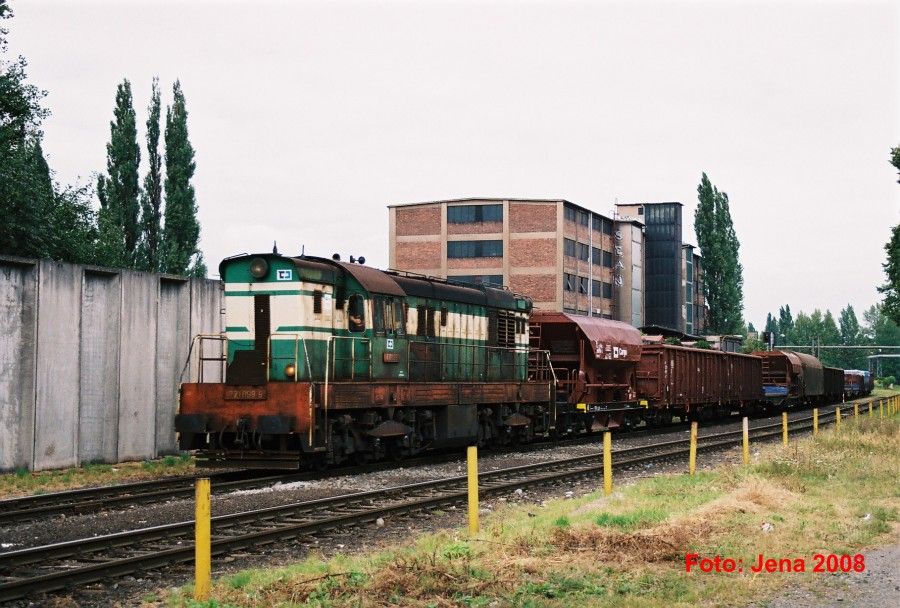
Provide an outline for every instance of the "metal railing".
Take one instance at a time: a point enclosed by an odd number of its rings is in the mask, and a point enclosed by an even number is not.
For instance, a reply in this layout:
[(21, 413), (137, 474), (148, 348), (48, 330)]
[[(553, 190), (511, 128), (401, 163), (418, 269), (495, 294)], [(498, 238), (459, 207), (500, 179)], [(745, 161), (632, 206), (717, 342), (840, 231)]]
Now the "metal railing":
[[(180, 376), (182, 380), (185, 372), (190, 364), (195, 347), (196, 347), (198, 352), (197, 365), (197, 383), (204, 383), (204, 363), (212, 361), (218, 362), (221, 366), (219, 370), (219, 380), (224, 382), (225, 374), (225, 367), (227, 363), (227, 337), (221, 334), (196, 334), (192, 340), (187, 357)], [(219, 354), (216, 356), (204, 356), (204, 343), (208, 341), (220, 342)]]
[[(293, 364), (294, 368), (293, 381), (296, 382), (299, 380), (299, 350), (302, 343), (307, 373), (307, 379), (312, 380), (312, 375), (308, 349), (306, 339), (302, 337), (297, 333), (276, 332), (270, 335), (267, 342), (267, 380), (270, 379), (272, 364), (278, 361), (287, 361)], [(273, 338), (277, 337), (283, 338), (287, 337), (293, 339), (294, 344), (293, 353), (293, 357), (279, 356), (277, 357), (273, 355)]]
[[(372, 379), (372, 349), (371, 338), (351, 336), (331, 336), (329, 347), (331, 358), (331, 380), (346, 379), (357, 380), (357, 364), (364, 364), (368, 372), (364, 375), (368, 379)], [(338, 354), (338, 345), (349, 343), (349, 354)], [(343, 364), (349, 363), (349, 378), (339, 378), (338, 375), (345, 376), (344, 370), (348, 369)], [(337, 366), (341, 362), (340, 374)], [(362, 352), (358, 353), (358, 345)]]

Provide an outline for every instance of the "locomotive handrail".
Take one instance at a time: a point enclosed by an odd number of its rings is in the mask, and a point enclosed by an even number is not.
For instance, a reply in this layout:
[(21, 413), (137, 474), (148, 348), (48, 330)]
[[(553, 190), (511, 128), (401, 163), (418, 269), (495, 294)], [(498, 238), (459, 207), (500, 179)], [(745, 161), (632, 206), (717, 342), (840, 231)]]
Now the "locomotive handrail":
[(299, 375), (296, 370), (299, 366), (299, 347), (302, 342), (307, 371), (307, 376), (310, 382), (314, 380), (312, 376), (311, 367), (306, 339), (301, 336), (298, 332), (276, 332), (269, 335), (267, 343), (267, 358), (266, 375), (267, 381), (270, 380), (270, 376), (271, 364), (276, 360), (290, 359), (286, 357), (274, 357), (272, 347), (272, 339), (277, 336), (287, 336), (293, 338), (294, 342), (294, 353), (293, 362), (295, 371), (293, 377), (294, 382), (299, 381)]
[[(203, 363), (206, 361), (218, 361), (224, 364), (227, 362), (227, 350), (223, 349), (221, 353), (218, 357), (203, 357), (203, 340), (209, 340), (218, 341), (227, 344), (227, 337), (223, 334), (196, 334), (192, 339), (185, 362), (180, 374), (179, 378), (183, 380), (185, 372), (189, 366), (195, 345), (199, 342), (198, 355), (198, 366), (197, 383), (203, 383)], [(224, 365), (220, 372), (220, 376), (224, 381)]]
[[(334, 348), (330, 348), (331, 370), (330, 374), (333, 379), (337, 379), (337, 363), (350, 361), (350, 380), (355, 380), (357, 377), (356, 371), (357, 357), (356, 347), (358, 343), (364, 344), (366, 348), (366, 357), (360, 357), (358, 362), (367, 363), (368, 373), (368, 378), (372, 380), (372, 338), (361, 336), (338, 336), (332, 335), (329, 341), (329, 345), (333, 344)], [(337, 352), (337, 340), (350, 340), (350, 357), (338, 357)], [(329, 375), (326, 373), (326, 383)]]

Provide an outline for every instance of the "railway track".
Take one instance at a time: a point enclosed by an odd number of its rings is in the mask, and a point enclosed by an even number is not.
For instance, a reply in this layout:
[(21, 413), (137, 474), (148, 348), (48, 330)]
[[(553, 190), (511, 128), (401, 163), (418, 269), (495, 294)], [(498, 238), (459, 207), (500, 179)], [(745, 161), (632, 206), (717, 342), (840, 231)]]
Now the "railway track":
[[(0, 603), (40, 593), (49, 593), (98, 581), (107, 582), (126, 575), (192, 561), (194, 557), (193, 537), (194, 521), (186, 521), (165, 525), (67, 542), (0, 553)], [(402, 515), (464, 503), (467, 497), (466, 477), (459, 476), (378, 490), (351, 494), (215, 517), (212, 521), (213, 536), (212, 553), (218, 555), (374, 521), (379, 518)], [(485, 472), (479, 475), (480, 494), (486, 496), (508, 493), (516, 489), (587, 477), (597, 479), (603, 474), (601, 454), (582, 456)], [(615, 469), (627, 468), (652, 461), (683, 458), (688, 455), (689, 439), (679, 439), (614, 450), (613, 461)], [(699, 436), (697, 451), (722, 450), (741, 443), (742, 431), (738, 430)], [(756, 441), (781, 437), (781, 423), (751, 427), (751, 439)], [(792, 433), (812, 429), (812, 416), (806, 416), (788, 422)], [(824, 425), (834, 420), (834, 412), (820, 413), (819, 424)]]
[[(190, 499), (194, 492), (194, 476), (176, 477), (108, 486), (85, 488), (0, 500), (0, 528), (13, 524), (40, 520), (61, 515), (79, 515), (179, 499)], [(363, 465), (339, 467), (325, 472), (306, 471), (262, 476), (250, 471), (219, 472), (210, 475), (214, 492), (218, 494), (261, 487), (278, 482), (311, 481), (332, 477), (376, 472), (400, 466), (407, 467), (439, 464), (460, 460), (459, 452), (452, 452), (408, 459), (397, 462), (385, 461)], [(597, 442), (597, 434), (575, 438), (554, 440), (494, 449), (490, 454), (534, 451), (556, 446), (564, 447)], [(628, 431), (626, 437), (631, 438), (676, 432), (689, 428), (689, 423), (679, 423), (660, 427), (644, 428)]]

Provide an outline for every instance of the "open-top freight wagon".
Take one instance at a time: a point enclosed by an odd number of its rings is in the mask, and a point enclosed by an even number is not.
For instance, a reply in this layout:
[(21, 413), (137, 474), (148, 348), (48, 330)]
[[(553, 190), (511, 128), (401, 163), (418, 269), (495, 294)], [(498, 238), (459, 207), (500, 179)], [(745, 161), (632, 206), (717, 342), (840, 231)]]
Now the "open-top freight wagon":
[(761, 359), (756, 356), (672, 345), (643, 345), (637, 371), (637, 394), (647, 401), (655, 423), (669, 423), (675, 415), (682, 419), (693, 418), (708, 418), (727, 415), (734, 411), (747, 411), (762, 405), (762, 390)]

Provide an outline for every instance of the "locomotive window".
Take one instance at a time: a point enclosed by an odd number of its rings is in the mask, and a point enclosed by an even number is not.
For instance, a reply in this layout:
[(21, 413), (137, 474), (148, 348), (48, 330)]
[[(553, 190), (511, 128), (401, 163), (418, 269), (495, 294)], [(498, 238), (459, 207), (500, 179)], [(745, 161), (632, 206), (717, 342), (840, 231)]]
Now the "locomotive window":
[(427, 314), (427, 310), (426, 306), (420, 304), (416, 306), (417, 316), (417, 326), (416, 335), (423, 336), (427, 336), (427, 325), (426, 320)]
[(448, 316), (448, 310), (445, 306), (440, 309), (440, 324), (443, 328), (447, 326)]
[(313, 290), (313, 310), (314, 314), (322, 314), (322, 302), (323, 294), (322, 290)]
[(405, 329), (406, 313), (408, 309), (408, 305), (405, 303), (398, 300), (393, 302), (394, 312), (394, 328), (397, 335), (405, 335)]
[(358, 333), (364, 331), (365, 327), (365, 301), (362, 295), (358, 294), (354, 294), (349, 298), (348, 315), (348, 328), (350, 332)]
[(435, 337), (436, 334), (435, 329), (435, 319), (436, 309), (432, 307), (427, 307), (427, 335), (430, 337)]
[(386, 328), (390, 328), (389, 324), (386, 324), (386, 320), (383, 308), (384, 306), (384, 302), (383, 298), (377, 297), (373, 299), (373, 328), (376, 333), (383, 334)]

